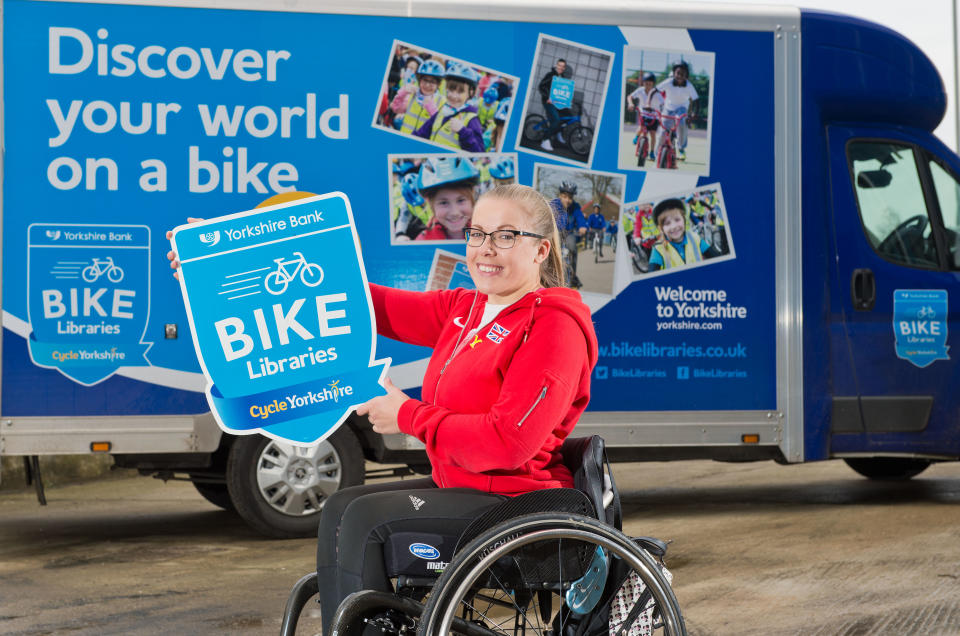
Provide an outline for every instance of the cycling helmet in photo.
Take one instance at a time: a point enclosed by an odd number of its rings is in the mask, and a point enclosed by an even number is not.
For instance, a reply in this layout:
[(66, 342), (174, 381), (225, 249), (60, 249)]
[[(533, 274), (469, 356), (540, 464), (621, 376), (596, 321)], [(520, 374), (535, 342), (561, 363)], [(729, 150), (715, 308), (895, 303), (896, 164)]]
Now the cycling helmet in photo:
[(672, 70), (675, 71), (679, 68), (683, 68), (689, 76), (689, 66), (687, 62), (683, 60), (675, 61), (672, 66)]
[(499, 96), (499, 92), (494, 86), (490, 86), (484, 91), (482, 96), (483, 100), (486, 104), (491, 104), (497, 100)]
[(472, 86), (476, 86), (480, 78), (478, 73), (471, 68), (457, 61), (449, 61), (444, 75), (445, 79), (452, 79), (464, 82)]
[(655, 83), (656, 83), (656, 79), (655, 75), (651, 72), (648, 72), (644, 73), (642, 78), (642, 82), (651, 81)]
[(560, 193), (567, 193), (571, 195), (576, 195), (578, 189), (576, 184), (570, 181), (562, 181), (559, 188)]
[(394, 161), (392, 165), (392, 172), (396, 174), (404, 174), (408, 172), (412, 169), (416, 167), (414, 163), (408, 160), (400, 160), (398, 161)]
[(601, 209), (601, 205), (598, 203), (593, 203), (592, 207), (596, 210), (600, 210)]
[(417, 185), (418, 179), (418, 175), (414, 173), (408, 173), (402, 178), (401, 185), (401, 190), (403, 198), (408, 204), (415, 206), (420, 206), (424, 204), (424, 199), (420, 193)]
[(515, 171), (514, 160), (507, 158), (502, 158), (490, 170), (490, 174), (493, 178), (503, 180), (515, 178)]
[(416, 71), (417, 77), (430, 76), (437, 78), (438, 80), (444, 76), (444, 70), (442, 65), (435, 60), (430, 59), (422, 63)]
[(512, 99), (511, 97), (505, 97), (500, 103), (493, 118), (497, 121), (505, 122), (509, 119), (509, 115)]
[(479, 177), (479, 173), (472, 163), (463, 157), (451, 156), (433, 157), (426, 160), (421, 166), (418, 179), (417, 186), (420, 193), (428, 196), (435, 190), (441, 187), (457, 184), (464, 185), (475, 185)]

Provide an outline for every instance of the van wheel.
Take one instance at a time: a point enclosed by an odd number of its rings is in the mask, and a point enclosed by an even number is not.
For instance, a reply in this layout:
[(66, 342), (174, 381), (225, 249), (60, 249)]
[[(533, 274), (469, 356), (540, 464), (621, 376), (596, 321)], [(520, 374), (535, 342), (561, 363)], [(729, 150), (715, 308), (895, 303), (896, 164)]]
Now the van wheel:
[(234, 511), (234, 506), (225, 483), (202, 483), (194, 481), (193, 485), (199, 494), (208, 502), (225, 510)]
[(869, 458), (850, 458), (844, 459), (848, 466), (861, 475), (874, 480), (893, 481), (900, 481), (907, 480), (921, 473), (932, 464), (930, 460), (915, 458), (883, 457), (873, 457)]
[(275, 538), (287, 538), (316, 536), (320, 511), (327, 498), (339, 489), (363, 483), (365, 469), (362, 448), (350, 427), (343, 426), (320, 444), (310, 447), (301, 447), (255, 434), (238, 437), (231, 448), (226, 471), (227, 487), (237, 512), (251, 528), (264, 535)]

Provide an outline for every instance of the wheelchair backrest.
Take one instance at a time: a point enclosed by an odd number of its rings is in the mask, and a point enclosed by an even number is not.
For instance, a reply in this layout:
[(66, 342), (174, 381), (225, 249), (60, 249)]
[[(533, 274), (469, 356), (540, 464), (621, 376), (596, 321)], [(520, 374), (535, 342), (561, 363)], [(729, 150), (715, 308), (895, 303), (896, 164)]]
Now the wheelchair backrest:
[(617, 528), (622, 530), (622, 514), (619, 494), (605, 452), (605, 444), (602, 437), (595, 435), (588, 437), (567, 438), (561, 448), (563, 461), (573, 475), (575, 488), (586, 494), (593, 504), (596, 517)]

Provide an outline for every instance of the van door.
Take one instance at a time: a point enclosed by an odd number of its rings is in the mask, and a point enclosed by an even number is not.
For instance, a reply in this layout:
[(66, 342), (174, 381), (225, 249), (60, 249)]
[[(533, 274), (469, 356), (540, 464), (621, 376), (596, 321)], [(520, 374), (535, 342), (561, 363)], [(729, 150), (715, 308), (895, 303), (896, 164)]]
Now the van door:
[(834, 408), (831, 447), (833, 456), (917, 454), (928, 456), (957, 456), (959, 443), (955, 382), (958, 351), (951, 351), (950, 341), (957, 339), (960, 284), (957, 237), (960, 215), (957, 181), (949, 167), (910, 136), (865, 129), (830, 127), (831, 172), (837, 275), (833, 291), (839, 302), (858, 395), (835, 397), (844, 408)]

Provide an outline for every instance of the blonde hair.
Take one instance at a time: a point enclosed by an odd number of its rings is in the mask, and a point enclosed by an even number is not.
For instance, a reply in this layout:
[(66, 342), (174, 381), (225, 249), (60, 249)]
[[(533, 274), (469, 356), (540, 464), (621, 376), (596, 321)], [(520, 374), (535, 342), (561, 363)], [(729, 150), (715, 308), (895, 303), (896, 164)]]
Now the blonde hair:
[(495, 199), (513, 201), (523, 209), (532, 223), (531, 231), (545, 237), (550, 243), (549, 255), (540, 265), (540, 284), (544, 287), (565, 287), (565, 278), (563, 261), (560, 250), (560, 237), (552, 207), (546, 198), (536, 190), (528, 186), (517, 184), (508, 185), (499, 185), (481, 195), (477, 203), (485, 199)]

